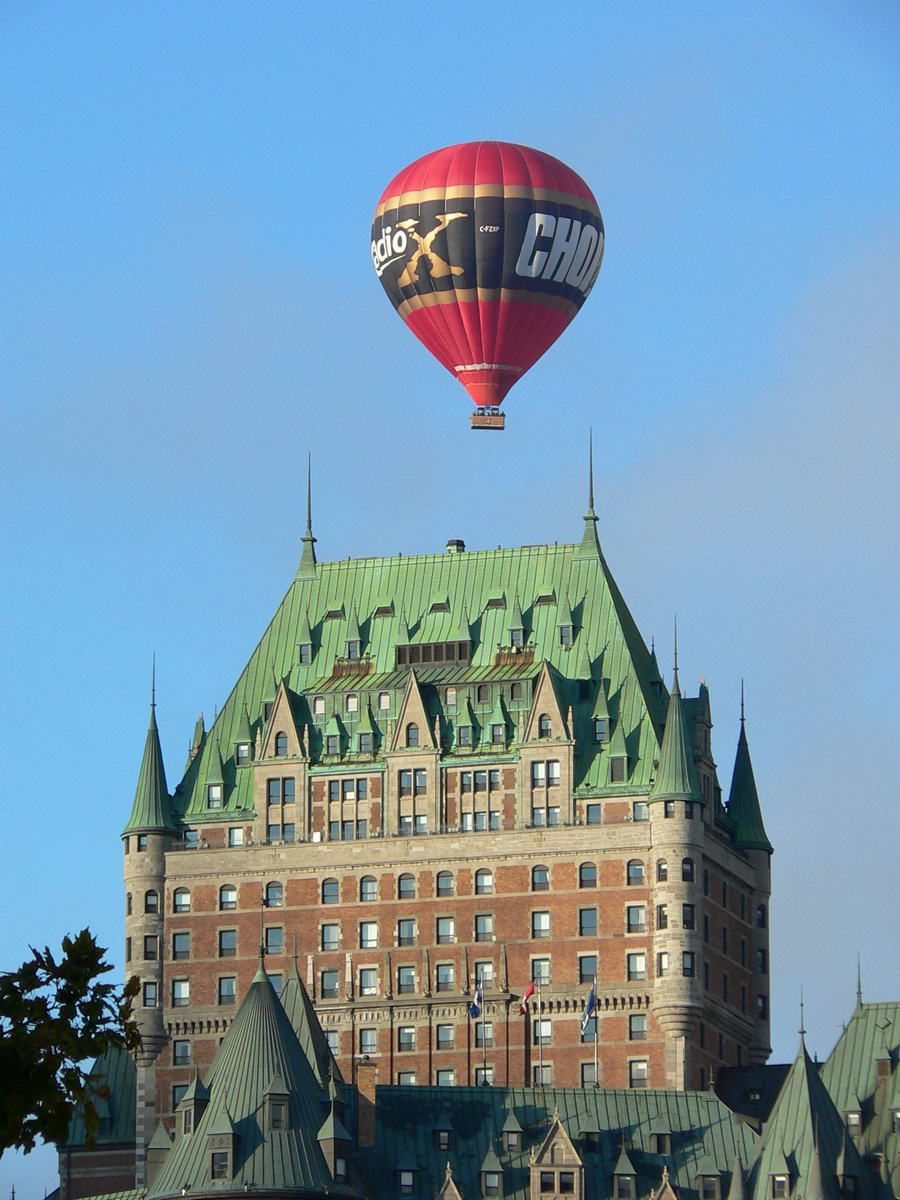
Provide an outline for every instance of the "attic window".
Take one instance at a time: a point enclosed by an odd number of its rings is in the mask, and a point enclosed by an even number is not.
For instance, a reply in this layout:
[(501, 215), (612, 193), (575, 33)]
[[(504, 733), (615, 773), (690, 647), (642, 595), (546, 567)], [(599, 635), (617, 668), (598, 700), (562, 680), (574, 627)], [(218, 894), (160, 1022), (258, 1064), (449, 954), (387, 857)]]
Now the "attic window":
[(482, 1192), (484, 1196), (496, 1196), (500, 1195), (500, 1173), (493, 1171), (486, 1171), (482, 1173)]
[(299, 643), (297, 647), (298, 661), (299, 664), (309, 664), (312, 660), (312, 645), (308, 642)]
[(402, 1195), (412, 1195), (414, 1191), (415, 1172), (411, 1170), (400, 1170), (398, 1173), (399, 1193)]
[(788, 1195), (788, 1175), (773, 1175), (771, 1178), (771, 1196), (772, 1200), (785, 1200)]
[(346, 657), (348, 660), (355, 661), (360, 658), (361, 648), (361, 644), (359, 640), (354, 639), (346, 641)]
[(551, 592), (540, 594), (534, 601), (534, 607), (538, 606), (554, 604), (556, 600), (555, 594)]
[(214, 783), (207, 786), (207, 809), (217, 809), (222, 807), (222, 784)]
[(719, 1200), (720, 1192), (720, 1180), (719, 1176), (704, 1175), (700, 1177), (699, 1193), (701, 1200)]
[(342, 608), (338, 608), (336, 609), (328, 610), (324, 615), (323, 620), (342, 619), (344, 614)]
[(445, 612), (450, 612), (450, 605), (448, 601), (444, 600), (445, 601), (437, 601), (432, 604), (429, 611), (432, 613)]
[(861, 1131), (861, 1113), (858, 1109), (845, 1112), (845, 1121), (848, 1132), (853, 1136), (858, 1136)]
[(250, 759), (250, 744), (245, 742), (236, 743), (236, 764), (241, 765), (246, 764)]
[(900, 1133), (900, 1108), (896, 1108), (892, 1110), (891, 1117), (891, 1129), (892, 1133)]
[(654, 1152), (659, 1155), (665, 1155), (667, 1156), (671, 1154), (671, 1134), (667, 1133), (658, 1133), (653, 1136), (654, 1148)]
[(599, 743), (605, 742), (608, 736), (608, 719), (604, 718), (595, 718), (593, 722), (593, 726), (594, 742)]
[(525, 636), (523, 627), (514, 627), (509, 630), (510, 642), (511, 647), (518, 649), (524, 648)]
[(506, 609), (506, 600), (502, 597), (496, 597), (488, 600), (485, 606), (486, 609)]
[(562, 647), (572, 647), (574, 638), (574, 628), (571, 624), (559, 625), (559, 642)]
[(635, 1194), (635, 1176), (622, 1174), (614, 1177), (615, 1186), (614, 1191), (615, 1200), (634, 1200)]
[(522, 1135), (520, 1131), (516, 1130), (507, 1130), (504, 1134), (504, 1148), (508, 1151), (517, 1151), (521, 1149), (522, 1143)]
[(388, 604), (379, 606), (375, 609), (374, 618), (390, 617), (394, 615), (394, 611), (393, 604)]
[(627, 771), (627, 758), (624, 756), (614, 756), (610, 758), (610, 778), (611, 782), (625, 782)]

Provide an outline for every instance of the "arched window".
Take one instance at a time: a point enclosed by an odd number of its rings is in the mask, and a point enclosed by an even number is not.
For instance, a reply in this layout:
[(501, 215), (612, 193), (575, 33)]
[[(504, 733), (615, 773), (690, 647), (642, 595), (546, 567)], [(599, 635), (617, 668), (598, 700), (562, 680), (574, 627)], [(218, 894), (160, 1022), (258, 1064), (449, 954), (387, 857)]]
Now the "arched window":
[(278, 757), (283, 757), (287, 755), (288, 747), (288, 741), (286, 733), (282, 732), (276, 733), (275, 742), (275, 755)]
[(313, 703), (313, 711), (314, 715), (324, 715), (325, 711), (325, 699), (322, 695), (314, 697)]
[(641, 885), (645, 882), (644, 864), (642, 860), (630, 860), (627, 864), (627, 882), (628, 886)]
[(152, 889), (145, 891), (144, 900), (144, 913), (158, 913), (159, 909), (159, 896), (157, 890)]
[(419, 730), (418, 726), (414, 721), (407, 724), (405, 733), (406, 739), (405, 745), (410, 748), (419, 746)]
[(489, 869), (479, 869), (475, 875), (475, 890), (476, 894), (492, 894), (494, 889), (493, 872)]
[(360, 883), (360, 892), (359, 897), (361, 902), (369, 902), (378, 900), (378, 892), (377, 881), (375, 877), (368, 875), (361, 878)]
[(237, 908), (237, 891), (235, 885), (222, 885), (219, 890), (219, 906), (220, 910), (232, 910)]
[(389, 710), (391, 706), (391, 693), (384, 691), (379, 693), (378, 700), (378, 707), (380, 711)]
[(345, 699), (345, 711), (349, 713), (354, 713), (358, 711), (358, 696), (354, 693), (348, 693)]
[(128, 892), (126, 895), (126, 915), (128, 916), (132, 915), (133, 907), (133, 902), (132, 893)]
[(579, 865), (579, 888), (592, 888), (597, 886), (597, 868), (595, 863), (591, 862), (586, 862)]
[(688, 882), (693, 882), (694, 878), (694, 860), (691, 858), (684, 858), (682, 861), (682, 880)]
[(190, 912), (191, 908), (191, 894), (189, 888), (176, 888), (173, 894), (173, 912), (178, 913), (183, 913)]
[(398, 882), (398, 899), (408, 899), (415, 898), (416, 893), (415, 880), (414, 875), (407, 873), (399, 875)]
[(537, 865), (532, 868), (531, 877), (531, 885), (532, 891), (538, 891), (549, 890), (549, 869), (544, 865)]
[(551, 733), (551, 720), (549, 714), (540, 714), (538, 721), (538, 737), (548, 737)]
[(454, 884), (452, 872), (446, 871), (442, 871), (438, 873), (436, 881), (436, 894), (439, 896), (452, 896), (454, 893)]
[(340, 897), (339, 881), (334, 878), (328, 878), (322, 881), (321, 890), (321, 899), (323, 904), (328, 904), (339, 903)]
[(478, 703), (490, 703), (491, 699), (491, 689), (489, 685), (485, 684), (482, 684), (477, 687), (476, 697)]
[(283, 898), (284, 894), (283, 885), (278, 882), (270, 882), (266, 884), (265, 893), (265, 903), (266, 907), (279, 907), (283, 906)]
[(656, 878), (657, 882), (666, 882), (668, 879), (668, 871), (667, 860), (663, 859), (658, 859), (656, 865)]

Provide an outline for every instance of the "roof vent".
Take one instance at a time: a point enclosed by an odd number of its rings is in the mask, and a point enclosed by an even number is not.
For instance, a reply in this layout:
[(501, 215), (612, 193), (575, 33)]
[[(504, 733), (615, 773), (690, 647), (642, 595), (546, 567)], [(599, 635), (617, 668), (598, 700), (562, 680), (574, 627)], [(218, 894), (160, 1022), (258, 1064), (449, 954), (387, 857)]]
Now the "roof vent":
[(465, 542), (461, 539), (449, 539), (446, 544), (446, 549), (447, 553), (461, 553), (465, 551)]

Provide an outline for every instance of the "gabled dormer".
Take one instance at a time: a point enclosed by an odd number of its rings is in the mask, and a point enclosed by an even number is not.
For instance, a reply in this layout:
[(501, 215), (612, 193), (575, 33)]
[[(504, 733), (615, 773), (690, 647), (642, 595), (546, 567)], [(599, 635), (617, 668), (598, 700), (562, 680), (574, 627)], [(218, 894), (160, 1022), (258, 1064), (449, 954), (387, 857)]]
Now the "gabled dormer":
[(349, 612), (344, 631), (343, 656), (347, 661), (357, 661), (361, 659), (363, 646), (358, 618), (355, 606), (352, 606)]
[(558, 602), (556, 618), (556, 628), (558, 644), (565, 649), (569, 649), (574, 645), (575, 635), (575, 629), (573, 617), (567, 593), (562, 591)]
[(480, 726), (473, 709), (469, 697), (466, 697), (463, 704), (458, 708), (453, 727), (454, 733), (454, 750), (459, 751), (469, 751), (477, 747), (480, 741)]
[(209, 1167), (208, 1176), (211, 1181), (231, 1180), (234, 1176), (236, 1141), (235, 1128), (227, 1107), (223, 1105), (212, 1117), (207, 1126), (206, 1136)]
[(495, 694), (494, 704), (487, 722), (488, 739), (492, 747), (506, 749), (512, 724), (505, 706), (502, 694), (498, 687)]
[(605, 680), (601, 678), (598, 684), (590, 719), (590, 741), (596, 745), (602, 745), (608, 743), (610, 728), (610, 717), (608, 699)]
[(225, 789), (224, 770), (219, 739), (217, 735), (208, 741), (205, 756), (205, 764), (206, 768), (204, 782), (205, 793), (203, 797), (204, 807), (208, 810), (220, 810), (224, 808), (226, 800)]
[(581, 1157), (555, 1110), (548, 1132), (541, 1146), (533, 1156), (530, 1166), (530, 1195), (532, 1200), (582, 1200), (584, 1193), (584, 1169)]
[(261, 1122), (264, 1135), (289, 1129), (289, 1091), (285, 1082), (280, 1073), (276, 1072), (272, 1077), (263, 1094), (261, 1110)]
[[(615, 722), (613, 732), (609, 742), (607, 753), (607, 771), (606, 780), (608, 784), (627, 783), (630, 772), (630, 763), (623, 719), (621, 715)], [(623, 707), (620, 702), (620, 714)]]
[(479, 1178), (482, 1197), (498, 1197), (504, 1194), (502, 1165), (492, 1144), (490, 1144), (480, 1165)]
[(677, 1200), (677, 1195), (670, 1181), (668, 1166), (664, 1165), (662, 1170), (662, 1174), (660, 1184), (658, 1188), (651, 1191), (650, 1196), (650, 1200)]
[(637, 1190), (637, 1172), (633, 1162), (622, 1144), (612, 1175), (612, 1189), (611, 1194), (612, 1200), (636, 1200)]
[(266, 759), (305, 759), (305, 755), (298, 731), (296, 718), (290, 693), (283, 681), (278, 686), (261, 747), (261, 758)]
[(304, 610), (300, 618), (297, 631), (297, 661), (299, 666), (306, 666), (312, 664), (315, 654), (315, 647), (313, 641), (313, 635), (308, 616), (308, 612)]
[(195, 1075), (176, 1110), (176, 1133), (183, 1135), (191, 1135), (199, 1124), (209, 1102), (209, 1092), (200, 1079), (199, 1074)]
[(445, 1174), (440, 1187), (437, 1192), (437, 1200), (463, 1200), (463, 1197), (454, 1178), (451, 1163), (447, 1160), (445, 1168)]
[(333, 713), (326, 723), (322, 747), (322, 756), (328, 759), (340, 758), (344, 754), (347, 743), (346, 731), (338, 715)]
[(434, 751), (436, 747), (430, 722), (416, 674), (414, 670), (410, 670), (404, 695), (401, 702), (390, 748), (392, 752), (398, 751), (424, 749)]
[(517, 1153), (523, 1149), (524, 1141), (524, 1130), (513, 1108), (509, 1110), (501, 1128), (501, 1139), (504, 1151), (508, 1153)]
[(525, 649), (526, 635), (523, 618), (519, 602), (517, 594), (507, 615), (508, 645), (514, 649)]
[(253, 754), (253, 734), (249, 714), (245, 703), (242, 707), (240, 722), (234, 740), (234, 757), (236, 766), (246, 766), (252, 762)]
[(530, 742), (538, 740), (556, 742), (568, 741), (570, 733), (566, 725), (557, 689), (546, 659), (541, 665), (533, 696), (532, 707), (525, 727), (524, 740)]

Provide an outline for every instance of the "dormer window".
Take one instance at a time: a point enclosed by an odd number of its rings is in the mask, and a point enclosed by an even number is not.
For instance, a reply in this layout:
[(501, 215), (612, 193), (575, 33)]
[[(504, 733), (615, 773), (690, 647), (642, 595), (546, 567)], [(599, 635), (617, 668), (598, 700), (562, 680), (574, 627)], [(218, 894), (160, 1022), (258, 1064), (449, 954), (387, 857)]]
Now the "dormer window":
[(182, 1134), (191, 1134), (193, 1127), (193, 1110), (189, 1108), (182, 1113)]
[(276, 757), (286, 757), (288, 750), (288, 739), (286, 733), (280, 732), (276, 734), (274, 748)]
[(235, 756), (237, 765), (246, 765), (250, 760), (250, 743), (242, 742), (236, 744)]
[(635, 1176), (628, 1174), (614, 1175), (614, 1196), (615, 1200), (635, 1200)]
[(573, 646), (574, 636), (574, 628), (571, 624), (559, 625), (559, 641), (560, 645), (567, 648)]
[(610, 756), (610, 778), (611, 782), (625, 782), (627, 775), (627, 756)]
[(371, 754), (373, 751), (373, 733), (360, 733), (358, 736), (358, 746), (360, 754)]
[(788, 1176), (783, 1174), (778, 1174), (770, 1176), (770, 1192), (771, 1200), (786, 1200), (788, 1193)]
[(551, 734), (551, 720), (549, 714), (540, 714), (538, 721), (538, 735), (540, 738), (549, 737)]
[(325, 700), (324, 696), (316, 696), (313, 700), (313, 715), (324, 715), (325, 711)]
[(379, 693), (378, 700), (378, 708), (382, 711), (389, 710), (391, 706), (391, 693), (384, 691)]
[(413, 1195), (415, 1187), (415, 1172), (411, 1170), (398, 1170), (398, 1189), (400, 1195)]
[(360, 659), (361, 645), (359, 640), (354, 639), (346, 641), (346, 659), (354, 661)]
[(499, 1196), (501, 1192), (500, 1184), (501, 1180), (500, 1173), (495, 1171), (484, 1171), (481, 1176), (482, 1184), (482, 1194), (485, 1196)]
[(417, 723), (411, 722), (407, 724), (405, 734), (405, 743), (407, 748), (414, 748), (419, 746), (419, 729)]
[(667, 1156), (671, 1154), (671, 1134), (667, 1133), (658, 1133), (653, 1135), (654, 1152), (659, 1155)]
[(716, 1175), (702, 1175), (699, 1180), (699, 1192), (700, 1200), (720, 1200), (720, 1177)]
[(214, 1151), (211, 1153), (210, 1176), (212, 1180), (226, 1179), (230, 1178), (231, 1174), (230, 1167), (231, 1154), (227, 1151)]
[(330, 734), (326, 736), (326, 754), (332, 756), (338, 755), (340, 751), (340, 742), (339, 735)]
[(900, 1133), (900, 1108), (896, 1108), (892, 1110), (891, 1117), (891, 1129), (892, 1133)]
[(345, 711), (348, 713), (354, 713), (358, 712), (359, 702), (357, 694), (353, 693), (349, 693), (345, 698)]
[(505, 725), (501, 724), (491, 724), (491, 742), (495, 745), (501, 745), (505, 744), (506, 736), (506, 732)]
[(595, 743), (602, 743), (606, 741), (608, 737), (608, 731), (609, 723), (607, 718), (596, 718), (593, 722), (593, 735)]
[(439, 1129), (435, 1131), (434, 1144), (437, 1150), (445, 1151), (451, 1149), (451, 1132), (447, 1129)]
[(517, 1130), (506, 1130), (503, 1135), (504, 1145), (504, 1149), (509, 1152), (522, 1150), (522, 1133)]
[(846, 1127), (851, 1136), (858, 1136), (861, 1132), (861, 1112), (858, 1110), (850, 1110), (845, 1113), (845, 1121)]
[(471, 746), (473, 743), (473, 727), (470, 725), (461, 725), (457, 727), (457, 744), (461, 746)]
[(312, 644), (308, 642), (298, 643), (297, 651), (298, 655), (298, 663), (302, 665), (309, 665), (312, 661)]
[(207, 785), (207, 809), (218, 809), (222, 808), (223, 798), (223, 786), (219, 783), (215, 783)]
[(523, 627), (514, 627), (509, 630), (510, 642), (511, 647), (519, 649), (523, 648), (525, 640)]
[(479, 704), (487, 704), (491, 702), (491, 687), (485, 683), (477, 686), (476, 695), (476, 699)]

